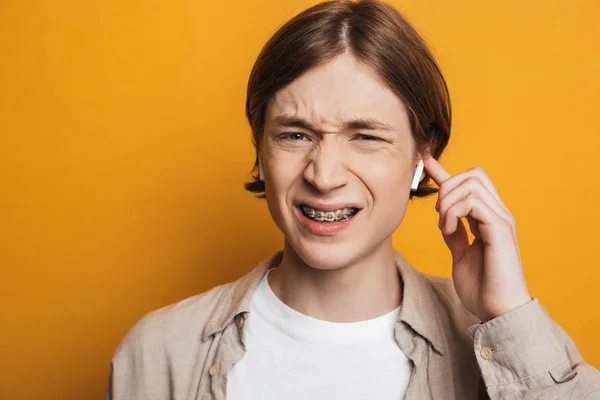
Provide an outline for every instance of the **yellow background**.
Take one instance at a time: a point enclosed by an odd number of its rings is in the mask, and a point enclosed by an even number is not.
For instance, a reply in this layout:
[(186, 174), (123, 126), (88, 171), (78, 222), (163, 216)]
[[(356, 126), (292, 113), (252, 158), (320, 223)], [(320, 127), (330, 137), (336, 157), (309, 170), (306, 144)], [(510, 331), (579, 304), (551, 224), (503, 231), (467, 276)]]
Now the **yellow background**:
[[(240, 1), (71, 0), (35, 1), (4, 0), (0, 4), (0, 399), (93, 399), (103, 394), (112, 353), (129, 328), (146, 312), (239, 277), (280, 247), (281, 239), (263, 203), (241, 188), (254, 160), (250, 132), (243, 115), (247, 77), (260, 48), (281, 23), (315, 2), (267, 0)], [(571, 335), (590, 364), (600, 367), (600, 298), (597, 254), (600, 219), (598, 210), (600, 54), (600, 3), (596, 0), (478, 1), (398, 0), (394, 3), (404, 10), (432, 46), (449, 83), (455, 111), (453, 136), (442, 163), (453, 173), (478, 165), (484, 166), (517, 220), (523, 259), (531, 291)], [(450, 258), (436, 225), (435, 198), (413, 202), (394, 243), (422, 271), (450, 276)]]

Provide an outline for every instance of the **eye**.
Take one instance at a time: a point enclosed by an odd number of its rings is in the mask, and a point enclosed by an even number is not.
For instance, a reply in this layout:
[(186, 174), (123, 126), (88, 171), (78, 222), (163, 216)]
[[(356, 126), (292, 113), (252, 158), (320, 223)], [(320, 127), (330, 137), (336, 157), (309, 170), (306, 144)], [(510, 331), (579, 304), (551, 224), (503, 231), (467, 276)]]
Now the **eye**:
[(290, 133), (286, 133), (279, 136), (279, 137), (283, 139), (287, 139), (293, 141), (297, 141), (308, 140), (307, 136), (305, 134), (296, 132), (292, 132)]
[(362, 141), (381, 141), (382, 139), (378, 137), (366, 134), (360, 134), (356, 135), (356, 138)]

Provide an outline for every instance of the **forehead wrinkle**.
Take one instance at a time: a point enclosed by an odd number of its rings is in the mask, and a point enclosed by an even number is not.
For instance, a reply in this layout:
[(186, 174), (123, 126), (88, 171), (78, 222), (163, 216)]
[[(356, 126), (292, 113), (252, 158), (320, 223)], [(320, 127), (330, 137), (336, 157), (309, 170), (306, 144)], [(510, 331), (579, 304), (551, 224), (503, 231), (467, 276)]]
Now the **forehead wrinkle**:
[(318, 102), (313, 103), (309, 110), (310, 121), (324, 133), (334, 127), (338, 130), (343, 127), (343, 112), (340, 105), (337, 105), (334, 109), (329, 112), (327, 105), (317, 101)]
[[(274, 128), (282, 125), (291, 127), (295, 126), (294, 120), (298, 121), (298, 127), (303, 129), (303, 124), (308, 129), (321, 133), (348, 130), (372, 129), (378, 131), (396, 131), (395, 127), (379, 117), (368, 112), (371, 108), (372, 103), (360, 108), (349, 106), (341, 101), (322, 101), (318, 98), (313, 101), (305, 101), (305, 96), (298, 96), (293, 91), (285, 93), (281, 92), (276, 106), (271, 114), (270, 123)], [(367, 109), (366, 113), (361, 110)], [(352, 108), (346, 111), (348, 107)]]
[(353, 117), (356, 112), (348, 113), (343, 111), (344, 105), (343, 99), (339, 99), (333, 88), (323, 91), (324, 87), (307, 81), (301, 77), (276, 94), (274, 100), (277, 105), (274, 114), (278, 115), (282, 114), (288, 116), (305, 120), (315, 127), (324, 130), (333, 127), (339, 129), (343, 127), (345, 113), (349, 117)]
[(278, 104), (273, 110), (270, 120), (270, 124), (277, 127), (277, 119), (300, 119), (306, 121), (318, 131), (323, 132), (332, 127), (341, 128), (343, 127), (343, 119), (340, 112), (336, 112), (334, 117), (323, 115), (323, 113), (318, 110), (320, 106), (318, 102), (308, 106), (306, 102), (300, 101), (292, 101), (286, 104)]
[[(271, 118), (282, 114), (304, 120), (319, 130), (342, 130), (344, 123), (354, 119), (376, 119), (389, 126), (394, 126), (394, 130), (405, 123), (406, 115), (402, 101), (395, 96), (385, 84), (375, 88), (369, 83), (363, 88), (360, 83), (365, 79), (360, 75), (366, 71), (350, 72), (342, 70), (343, 74), (338, 73), (339, 66), (335, 68), (336, 73), (332, 81), (331, 72), (325, 74), (323, 69), (312, 70), (310, 78), (306, 76), (300, 77), (278, 92), (275, 97), (277, 105), (272, 111)], [(350, 75), (351, 82), (337, 82), (334, 78), (339, 77)], [(355, 87), (361, 90), (362, 95), (356, 95)], [(377, 92), (373, 96), (367, 95), (373, 91)], [(390, 119), (390, 115), (394, 117)]]

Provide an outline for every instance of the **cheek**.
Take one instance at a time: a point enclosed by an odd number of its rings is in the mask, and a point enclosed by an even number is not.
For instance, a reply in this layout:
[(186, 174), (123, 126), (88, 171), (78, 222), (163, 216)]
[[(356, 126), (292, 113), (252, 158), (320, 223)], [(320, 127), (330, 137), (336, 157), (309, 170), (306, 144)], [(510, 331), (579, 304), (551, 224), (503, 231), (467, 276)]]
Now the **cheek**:
[(413, 174), (410, 163), (406, 162), (388, 162), (386, 163), (370, 163), (369, 168), (365, 168), (363, 173), (364, 181), (368, 188), (372, 196), (373, 206), (373, 211), (383, 219), (395, 225), (400, 223), (403, 218), (408, 202), (410, 194), (410, 185), (412, 180)]
[(266, 192), (268, 197), (281, 200), (287, 193), (297, 179), (298, 179), (299, 171), (301, 171), (301, 161), (289, 156), (281, 157), (277, 155), (270, 155), (269, 157), (263, 160), (264, 164), (266, 184)]
[(390, 159), (379, 162), (371, 160), (369, 163), (363, 163), (360, 168), (361, 170), (360, 174), (375, 196), (383, 196), (387, 193), (398, 192), (404, 192), (409, 187), (412, 180), (413, 173), (409, 163), (405, 161), (388, 160)]

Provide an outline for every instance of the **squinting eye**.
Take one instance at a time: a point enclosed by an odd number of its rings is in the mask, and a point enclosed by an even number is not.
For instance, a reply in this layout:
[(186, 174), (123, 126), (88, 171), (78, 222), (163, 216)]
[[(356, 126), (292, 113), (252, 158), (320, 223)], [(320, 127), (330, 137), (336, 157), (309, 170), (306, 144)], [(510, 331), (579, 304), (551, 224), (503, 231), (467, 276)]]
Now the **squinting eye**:
[(304, 134), (300, 133), (289, 133), (281, 135), (281, 138), (285, 139), (289, 139), (293, 141), (301, 141), (307, 138), (306, 137)]
[(359, 134), (357, 135), (358, 139), (366, 141), (376, 141), (381, 140), (380, 138), (373, 136), (365, 134)]

